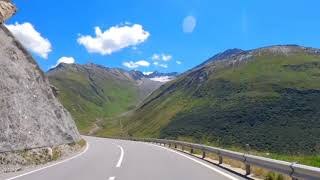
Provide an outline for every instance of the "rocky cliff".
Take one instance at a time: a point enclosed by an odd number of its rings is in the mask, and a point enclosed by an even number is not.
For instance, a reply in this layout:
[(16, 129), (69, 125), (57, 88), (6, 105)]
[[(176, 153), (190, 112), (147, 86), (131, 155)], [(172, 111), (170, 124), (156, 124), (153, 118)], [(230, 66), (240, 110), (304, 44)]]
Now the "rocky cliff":
[(10, 0), (0, 0), (0, 23), (2, 23), (7, 19), (11, 17), (16, 11), (16, 7), (12, 4), (11, 4)]
[[(80, 140), (80, 136), (73, 120), (70, 115), (59, 102), (54, 95), (47, 78), (39, 68), (32, 56), (27, 52), (2, 23), (0, 23), (0, 113), (0, 152), (4, 152), (45, 147), (50, 147), (75, 142)], [(0, 1), (0, 22), (2, 22), (14, 13), (15, 9), (9, 1)]]

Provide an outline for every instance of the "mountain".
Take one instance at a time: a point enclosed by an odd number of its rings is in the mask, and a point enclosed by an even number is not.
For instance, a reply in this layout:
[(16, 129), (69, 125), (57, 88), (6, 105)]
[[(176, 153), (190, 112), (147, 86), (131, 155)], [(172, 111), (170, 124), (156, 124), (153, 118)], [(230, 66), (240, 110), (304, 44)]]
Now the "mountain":
[[(129, 116), (121, 119), (123, 133), (133, 136), (178, 139), (190, 139), (196, 142), (209, 143), (224, 147), (238, 147), (245, 148), (248, 143), (253, 150), (281, 153), (294, 153), (315, 154), (320, 152), (319, 144), (320, 128), (320, 49), (308, 48), (295, 45), (283, 45), (266, 47), (247, 51), (235, 49), (226, 51), (217, 55), (198, 66), (178, 76), (178, 78), (165, 84), (155, 91)], [(104, 131), (97, 134), (103, 135)]]
[[(64, 144), (74, 143), (80, 140), (81, 138), (71, 116), (55, 97), (48, 80), (35, 61), (32, 57), (15, 38), (3, 24), (0, 24), (0, 75), (0, 133), (0, 152), (9, 152), (29, 149), (58, 146)], [(5, 158), (1, 160), (1, 165), (6, 165), (3, 161), (11, 162)], [(4, 169), (0, 165), (0, 172)], [(0, 9), (3, 7), (0, 0)]]
[(223, 52), (217, 54), (210, 58), (194, 68), (192, 69), (195, 69), (199, 67), (201, 67), (214, 61), (226, 59), (229, 59), (238, 55), (242, 53), (245, 53), (245, 51), (240, 49), (235, 48), (233, 49), (229, 49)]
[(71, 113), (75, 119), (80, 131), (84, 133), (89, 133), (98, 123), (102, 123), (105, 121), (110, 121), (110, 119), (135, 108), (138, 103), (139, 103), (152, 92), (163, 84), (164, 82), (154, 81), (145, 76), (142, 72), (133, 70), (132, 72), (117, 68), (109, 68), (94, 64), (86, 64), (82, 65), (78, 64), (64, 64), (62, 63), (47, 72), (50, 81), (58, 90), (58, 96), (60, 100)]

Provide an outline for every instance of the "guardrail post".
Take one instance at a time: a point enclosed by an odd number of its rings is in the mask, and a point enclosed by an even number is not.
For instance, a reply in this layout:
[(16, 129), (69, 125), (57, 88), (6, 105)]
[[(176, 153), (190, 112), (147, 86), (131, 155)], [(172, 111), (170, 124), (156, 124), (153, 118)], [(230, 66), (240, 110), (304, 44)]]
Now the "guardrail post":
[(192, 147), (190, 150), (190, 154), (193, 154), (194, 151)]
[(245, 164), (246, 174), (246, 175), (250, 175), (251, 173), (251, 168), (250, 164)]
[(204, 150), (202, 153), (202, 159), (205, 159), (206, 155), (206, 152)]
[(175, 143), (174, 148), (177, 149), (177, 144), (176, 145)]
[(181, 149), (184, 153), (184, 146), (182, 144)]
[(298, 178), (293, 177), (293, 175), (295, 171), (293, 166), (297, 163), (296, 162), (292, 162), (290, 166), (290, 167), (292, 171), (290, 174), (292, 180), (298, 180)]
[(223, 158), (220, 154), (219, 156), (219, 164), (222, 164), (223, 162)]
[(169, 148), (171, 148), (171, 143), (168, 144)]

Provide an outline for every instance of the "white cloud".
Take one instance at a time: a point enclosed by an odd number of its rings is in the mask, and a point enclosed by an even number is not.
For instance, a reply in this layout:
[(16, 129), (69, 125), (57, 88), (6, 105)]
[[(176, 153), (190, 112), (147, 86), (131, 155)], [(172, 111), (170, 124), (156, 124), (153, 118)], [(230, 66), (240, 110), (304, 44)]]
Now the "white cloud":
[(182, 28), (183, 28), (183, 32), (188, 33), (192, 33), (194, 29), (196, 26), (196, 18), (193, 16), (186, 16), (183, 21)]
[(151, 58), (153, 60), (160, 60), (160, 55), (156, 54), (153, 54)]
[(150, 72), (143, 72), (144, 75), (149, 75), (153, 73), (152, 71)]
[(162, 54), (162, 60), (165, 61), (170, 61), (172, 58), (172, 56), (170, 55)]
[(41, 35), (34, 27), (31, 23), (27, 22), (20, 24), (17, 22), (14, 24), (5, 25), (13, 34), (23, 45), (25, 47), (32, 52), (36, 54), (45, 59), (47, 59), (49, 54), (52, 50), (51, 44), (49, 40), (41, 36)]
[(122, 65), (129, 68), (136, 68), (141, 66), (146, 67), (150, 66), (150, 63), (144, 60), (139, 60), (141, 61), (132, 62), (134, 61), (124, 62), (123, 61)]
[(172, 80), (175, 78), (172, 76), (156, 76), (158, 77), (150, 78), (150, 80), (162, 82), (167, 82)]
[(164, 68), (168, 68), (168, 65), (166, 64), (159, 64), (159, 66)]
[(114, 26), (103, 32), (99, 27), (95, 27), (95, 37), (88, 35), (84, 35), (86, 36), (81, 35), (77, 40), (78, 43), (86, 48), (88, 52), (93, 53), (99, 53), (102, 55), (110, 54), (114, 52), (130, 46), (135, 46), (145, 41), (151, 34), (143, 29), (142, 25), (137, 24), (133, 24), (132, 26), (127, 25), (123, 26)]
[(168, 65), (166, 64), (162, 64), (158, 62), (153, 62), (154, 65), (157, 66), (164, 68), (168, 68)]
[(56, 67), (61, 63), (71, 64), (75, 63), (75, 59), (72, 57), (63, 57), (59, 58), (56, 64), (57, 65), (51, 66), (51, 68), (55, 68)]
[(172, 57), (171, 55), (162, 53), (163, 54), (153, 54), (151, 58), (153, 60), (157, 61), (158, 60), (169, 61), (173, 58)]
[(183, 63), (180, 61), (176, 61), (176, 65), (177, 64), (179, 65)]

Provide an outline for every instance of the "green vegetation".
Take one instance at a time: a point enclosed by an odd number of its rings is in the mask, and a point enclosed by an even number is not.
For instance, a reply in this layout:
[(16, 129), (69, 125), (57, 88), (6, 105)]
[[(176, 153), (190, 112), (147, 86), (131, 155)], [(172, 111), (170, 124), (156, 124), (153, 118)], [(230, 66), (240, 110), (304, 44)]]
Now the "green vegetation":
[(52, 150), (52, 159), (50, 160), (55, 161), (61, 158), (62, 154), (61, 150), (57, 147), (54, 147)]
[(270, 174), (269, 172), (265, 179), (268, 180), (284, 180), (284, 179), (283, 175), (270, 172)]
[(87, 142), (83, 139), (82, 139), (75, 144), (78, 144), (81, 148), (86, 146), (87, 144)]
[(76, 69), (66, 66), (65, 69), (49, 73), (49, 80), (55, 87), (59, 89), (59, 93), (58, 98), (65, 107), (72, 115), (76, 122), (77, 126), (81, 133), (89, 133), (96, 123), (106, 121), (108, 118), (116, 116), (135, 107), (135, 105), (139, 100), (139, 92), (136, 86), (131, 81), (123, 79), (124, 80), (119, 80), (114, 77), (115, 76), (99, 74), (101, 73), (82, 69)]
[[(319, 156), (320, 150), (320, 125), (319, 121), (320, 115), (320, 56), (301, 50), (290, 54), (272, 53), (257, 53), (244, 62), (233, 64), (229, 64), (224, 61), (218, 61), (189, 72), (162, 87), (149, 96), (140, 107), (128, 116), (119, 118), (123, 127), (117, 129), (123, 133), (132, 136), (177, 139), (186, 138), (198, 143), (204, 143), (208, 142), (212, 145), (229, 149), (244, 150), (248, 143), (253, 152), (264, 152), (264, 156), (316, 166), (320, 166)], [(102, 135), (106, 132), (102, 130), (97, 134)]]
[(167, 83), (154, 92), (135, 110), (135, 106), (139, 102), (138, 91), (130, 82), (117, 78), (107, 78), (84, 71), (73, 70), (58, 72), (53, 76), (49, 76), (51, 82), (60, 90), (59, 98), (75, 119), (78, 126), (82, 133), (88, 133), (96, 124), (100, 127), (94, 134), (100, 136), (131, 136), (176, 139), (211, 145), (237, 151), (246, 151), (246, 145), (250, 144), (250, 153), (271, 158), (295, 162), (320, 167), (320, 145), (319, 141), (320, 133), (320, 55), (311, 50), (293, 46), (287, 46), (284, 52), (273, 49), (255, 50), (244, 56), (240, 55), (221, 61), (215, 61), (192, 70)]

